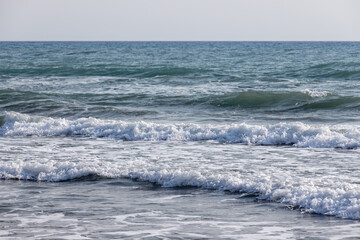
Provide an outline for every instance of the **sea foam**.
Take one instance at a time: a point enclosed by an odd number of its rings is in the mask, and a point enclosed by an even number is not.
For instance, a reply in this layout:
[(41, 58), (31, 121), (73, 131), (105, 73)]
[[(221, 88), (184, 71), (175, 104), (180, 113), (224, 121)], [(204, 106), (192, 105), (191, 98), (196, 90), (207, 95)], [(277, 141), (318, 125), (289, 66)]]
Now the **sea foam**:
[(213, 190), (229, 191), (236, 193), (244, 193), (253, 195), (260, 199), (278, 202), (299, 209), (304, 212), (330, 215), (345, 218), (360, 219), (360, 189), (356, 184), (344, 183), (333, 181), (324, 181), (320, 179), (315, 179), (311, 180), (279, 172), (261, 172), (254, 176), (243, 176), (239, 173), (228, 171), (219, 172), (215, 171), (200, 169), (173, 168), (170, 166), (152, 166), (145, 162), (129, 162), (125, 165), (113, 163), (96, 161), (88, 162), (65, 162), (48, 161), (43, 163), (27, 162), (18, 161), (16, 162), (2, 164), (0, 168), (0, 179), (7, 179), (28, 180), (39, 181), (49, 181), (53, 182), (80, 179), (87, 176), (96, 175), (102, 178), (128, 178), (142, 181), (146, 181), (161, 185), (163, 187), (196, 187)]
[(314, 98), (325, 97), (330, 94), (328, 91), (319, 91), (307, 89), (304, 90), (300, 92), (307, 94), (308, 96), (309, 94), (309, 96)]
[(311, 125), (298, 122), (283, 123), (263, 125), (257, 125), (244, 123), (225, 125), (202, 125), (181, 123), (177, 124), (170, 123), (166, 124), (161, 124), (142, 121), (136, 122), (132, 122), (109, 120), (102, 120), (94, 118), (84, 118), (73, 120), (34, 116), (12, 112), (5, 112), (3, 123), (0, 129), (0, 136), (81, 136), (102, 138), (103, 137), (131, 141), (204, 141), (211, 140), (221, 142), (263, 145), (291, 145), (297, 147), (328, 148), (342, 148), (346, 149), (357, 148), (360, 146), (360, 128), (357, 126), (339, 126)]

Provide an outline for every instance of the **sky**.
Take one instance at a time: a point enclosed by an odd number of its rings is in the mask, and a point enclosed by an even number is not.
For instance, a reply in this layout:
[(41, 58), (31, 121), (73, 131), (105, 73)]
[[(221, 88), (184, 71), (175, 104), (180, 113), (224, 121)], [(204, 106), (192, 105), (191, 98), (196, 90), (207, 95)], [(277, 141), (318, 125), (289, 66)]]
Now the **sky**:
[(0, 0), (0, 41), (360, 41), (360, 0)]

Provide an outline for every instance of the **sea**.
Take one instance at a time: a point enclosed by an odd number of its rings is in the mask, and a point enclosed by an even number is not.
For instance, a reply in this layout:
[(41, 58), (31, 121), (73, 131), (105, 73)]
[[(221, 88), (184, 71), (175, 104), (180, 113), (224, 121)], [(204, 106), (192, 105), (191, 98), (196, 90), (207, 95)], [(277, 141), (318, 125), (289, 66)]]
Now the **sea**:
[(0, 239), (360, 239), (360, 42), (0, 42)]

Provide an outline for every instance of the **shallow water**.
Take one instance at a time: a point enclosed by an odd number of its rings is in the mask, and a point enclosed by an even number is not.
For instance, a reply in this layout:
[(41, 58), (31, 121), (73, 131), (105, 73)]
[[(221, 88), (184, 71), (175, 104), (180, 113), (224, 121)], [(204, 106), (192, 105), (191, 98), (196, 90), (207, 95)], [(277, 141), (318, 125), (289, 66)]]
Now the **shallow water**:
[(135, 182), (125, 179), (112, 179), (96, 181), (93, 179), (82, 182), (50, 183), (19, 182), (2, 182), (12, 187), (12, 197), (16, 197), (16, 201), (8, 198), (1, 201), (2, 209), (2, 216), (0, 220), (3, 226), (0, 235), (7, 239), (30, 238), (35, 236), (44, 239), (119, 239), (150, 238), (195, 239), (207, 238), (214, 239), (310, 239), (349, 239), (358, 237), (359, 221), (340, 219), (334, 217), (308, 214), (302, 214), (285, 206), (266, 201), (256, 200), (255, 196), (246, 196), (221, 192), (189, 188), (183, 188), (169, 189), (142, 182)]
[[(212, 142), (168, 142), (120, 141), (108, 139), (69, 138), (15, 137), (2, 142), (1, 156), (16, 153), (17, 159), (2, 157), (1, 171), (4, 179), (21, 179), (26, 181), (2, 180), (1, 191), (5, 194), (1, 201), (3, 236), (23, 238), (33, 236), (51, 239), (56, 236), (63, 239), (94, 238), (146, 238), (150, 237), (171, 238), (241, 238), (269, 239), (290, 238), (341, 239), (359, 234), (358, 212), (357, 208), (359, 163), (356, 162), (359, 150), (322, 149), (238, 145)], [(356, 219), (347, 220), (342, 217)]]

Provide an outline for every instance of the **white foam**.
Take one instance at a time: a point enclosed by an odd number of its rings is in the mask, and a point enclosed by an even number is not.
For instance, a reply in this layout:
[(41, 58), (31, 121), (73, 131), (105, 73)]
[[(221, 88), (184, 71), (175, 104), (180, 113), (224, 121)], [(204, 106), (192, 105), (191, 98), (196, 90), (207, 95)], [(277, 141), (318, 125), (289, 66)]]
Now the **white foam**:
[(309, 96), (314, 98), (325, 97), (329, 94), (331, 94), (327, 91), (319, 91), (307, 89), (306, 89), (302, 91), (301, 92), (308, 95), (309, 95)]
[(12, 179), (46, 181), (61, 181), (74, 179), (92, 174), (95, 174), (102, 177), (113, 178), (123, 177), (156, 183), (164, 187), (181, 187), (188, 186), (199, 187), (207, 189), (224, 190), (234, 192), (243, 192), (253, 194), (262, 199), (274, 201), (297, 207), (306, 212), (330, 215), (345, 218), (360, 219), (360, 188), (355, 184), (337, 182), (333, 180), (327, 181), (320, 179), (315, 179), (311, 180), (279, 172), (275, 173), (265, 172), (261, 172), (256, 175), (250, 176), (245, 176), (235, 172), (219, 172), (203, 169), (173, 168), (168, 165), (158, 166), (154, 167), (143, 161), (135, 162), (130, 162), (125, 165), (120, 165), (98, 161), (88, 162), (61, 162), (49, 161), (42, 163), (16, 161), (18, 162), (3, 163), (0, 168), (0, 177), (3, 179)]
[(0, 136), (74, 136), (103, 137), (121, 140), (138, 141), (138, 140), (151, 141), (202, 141), (211, 140), (223, 142), (264, 145), (293, 145), (297, 147), (328, 148), (358, 148), (360, 145), (360, 130), (359, 126), (342, 126), (310, 125), (299, 122), (291, 123), (281, 123), (270, 125), (252, 125), (244, 123), (219, 126), (211, 125), (181, 124), (158, 124), (150, 122), (131, 122), (108, 120), (101, 120), (93, 118), (83, 118), (76, 120), (58, 119), (46, 117), (34, 117), (29, 115), (12, 112), (5, 112), (5, 122), (0, 129)]
[(303, 211), (328, 215), (333, 215), (338, 217), (360, 219), (360, 190), (358, 186), (350, 184), (345, 184), (332, 182), (331, 184), (325, 187), (320, 187), (321, 183), (315, 183), (287, 175), (269, 175), (264, 173), (254, 178), (244, 178), (239, 174), (215, 174), (206, 171), (202, 172), (191, 170), (168, 170), (162, 169), (158, 171), (145, 169), (140, 171), (129, 173), (131, 177), (145, 181), (154, 182), (166, 187), (196, 186), (209, 189), (224, 190), (235, 192), (243, 192), (255, 194), (261, 199), (276, 201), (298, 207)]

